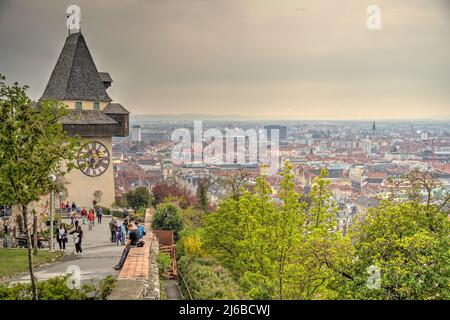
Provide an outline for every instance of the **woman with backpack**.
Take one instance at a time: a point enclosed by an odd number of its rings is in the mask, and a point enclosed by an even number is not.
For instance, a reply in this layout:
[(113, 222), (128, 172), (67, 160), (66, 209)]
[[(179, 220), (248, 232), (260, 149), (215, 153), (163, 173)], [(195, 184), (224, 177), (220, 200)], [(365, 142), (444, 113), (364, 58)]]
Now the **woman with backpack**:
[(81, 243), (82, 245), (83, 232), (80, 225), (76, 229), (76, 230), (70, 232), (71, 235), (73, 235), (73, 239), (75, 244), (76, 252), (77, 253), (84, 253), (82, 252)]

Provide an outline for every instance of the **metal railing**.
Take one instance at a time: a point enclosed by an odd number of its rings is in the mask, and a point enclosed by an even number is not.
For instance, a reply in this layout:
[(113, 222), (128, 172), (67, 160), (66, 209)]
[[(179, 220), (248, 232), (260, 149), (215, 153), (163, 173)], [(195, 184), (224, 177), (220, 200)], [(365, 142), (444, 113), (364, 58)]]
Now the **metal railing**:
[[(181, 272), (178, 269), (178, 274), (180, 277), (182, 281), (182, 283), (186, 289), (187, 292), (189, 296), (189, 300), (194, 300), (192, 296), (188, 286), (187, 285), (187, 284)], [(183, 293), (183, 291), (180, 292)]]

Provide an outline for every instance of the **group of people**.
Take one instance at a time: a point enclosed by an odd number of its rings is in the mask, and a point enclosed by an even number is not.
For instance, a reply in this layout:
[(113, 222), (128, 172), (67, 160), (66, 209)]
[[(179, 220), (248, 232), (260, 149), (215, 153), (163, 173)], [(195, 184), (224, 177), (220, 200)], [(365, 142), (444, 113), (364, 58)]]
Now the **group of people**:
[(134, 224), (138, 231), (138, 240), (140, 240), (147, 232), (144, 226), (137, 221), (132, 219), (134, 218), (128, 217), (121, 223), (113, 217), (112, 218), (109, 224), (110, 232), (110, 242), (118, 244), (125, 245), (129, 232), (129, 225)]
[(67, 203), (61, 203), (61, 209), (66, 211), (70, 215), (71, 223), (71, 227), (74, 226), (73, 230), (69, 232), (66, 224), (62, 223), (58, 226), (56, 234), (56, 239), (58, 243), (60, 250), (65, 250), (65, 247), (68, 240), (70, 234), (73, 238), (76, 253), (83, 253), (81, 246), (83, 237), (83, 233), (82, 229), (80, 225), (80, 218), (84, 226), (88, 222), (88, 230), (92, 231), (95, 224), (95, 217), (97, 217), (97, 223), (101, 224), (103, 214), (103, 210), (101, 206), (96, 207), (96, 202), (93, 202), (93, 207), (88, 212), (85, 207), (79, 208), (74, 202), (70, 205), (68, 201)]
[(82, 254), (83, 252), (81, 247), (83, 236), (83, 232), (81, 226), (80, 227), (78, 223), (75, 224), (75, 228), (71, 231), (69, 233), (65, 223), (60, 223), (60, 224), (57, 229), (56, 235), (56, 239), (58, 243), (60, 250), (65, 250), (66, 244), (68, 241), (68, 235), (72, 235), (75, 246), (76, 253), (78, 253)]
[[(122, 233), (122, 228), (126, 228), (126, 237), (124, 242), (121, 243), (125, 245), (122, 254), (118, 264), (113, 268), (116, 270), (120, 270), (123, 266), (129, 253), (130, 249), (134, 247), (139, 246), (139, 244), (143, 245), (143, 241), (142, 238), (147, 232), (144, 226), (137, 221), (130, 218), (125, 219), (120, 227)], [(111, 229), (111, 236), (113, 235), (113, 231)], [(110, 228), (114, 225), (110, 224)], [(115, 220), (114, 218), (111, 220)]]
[[(83, 238), (83, 231), (80, 222), (80, 217), (82, 221), (83, 226), (87, 220), (89, 230), (92, 231), (95, 224), (95, 214), (97, 217), (97, 223), (101, 223), (102, 219), (102, 209), (101, 207), (89, 209), (89, 213), (84, 206), (81, 211), (73, 202), (71, 206), (68, 201), (67, 203), (62, 205), (61, 209), (65, 209), (70, 214), (71, 222), (71, 228), (73, 225), (73, 230), (69, 231), (65, 223), (60, 223), (56, 232), (56, 239), (59, 245), (60, 250), (65, 250), (69, 236), (72, 236), (76, 253), (83, 254), (82, 246)], [(113, 216), (109, 223), (110, 235), (110, 241), (118, 245), (120, 244), (125, 246), (118, 264), (113, 268), (120, 271), (126, 259), (131, 248), (142, 245), (142, 238), (147, 232), (144, 225), (141, 224), (128, 214), (128, 211), (125, 209), (123, 214), (124, 218), (123, 222), (118, 221)]]
[(66, 210), (70, 215), (71, 225), (78, 225), (80, 218), (82, 221), (82, 225), (86, 224), (86, 220), (88, 222), (89, 230), (92, 231), (95, 224), (95, 217), (97, 217), (97, 223), (100, 224), (102, 223), (103, 209), (101, 206), (91, 208), (88, 213), (85, 207), (81, 208), (77, 207), (75, 203), (73, 203), (70, 206), (68, 201), (66, 204), (62, 203), (61, 209)]

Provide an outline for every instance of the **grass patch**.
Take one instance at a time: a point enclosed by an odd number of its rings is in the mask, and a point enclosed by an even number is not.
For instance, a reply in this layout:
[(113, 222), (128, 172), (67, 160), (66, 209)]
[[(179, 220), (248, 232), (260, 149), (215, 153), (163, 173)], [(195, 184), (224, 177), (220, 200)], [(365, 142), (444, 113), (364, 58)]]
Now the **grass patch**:
[[(25, 272), (28, 270), (28, 256), (27, 249), (12, 249), (0, 248), (0, 277), (8, 277), (18, 273)], [(35, 266), (61, 257), (63, 253), (59, 251), (51, 252), (47, 250), (38, 250), (38, 254), (33, 257), (33, 263)]]

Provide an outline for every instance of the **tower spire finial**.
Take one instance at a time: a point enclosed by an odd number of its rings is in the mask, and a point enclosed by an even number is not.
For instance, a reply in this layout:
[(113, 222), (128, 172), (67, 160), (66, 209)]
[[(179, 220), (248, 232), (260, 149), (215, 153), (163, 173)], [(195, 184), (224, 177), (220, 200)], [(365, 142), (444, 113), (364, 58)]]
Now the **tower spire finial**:
[(69, 34), (81, 32), (81, 10), (79, 6), (75, 5), (71, 5), (67, 7), (66, 12), (67, 15), (66, 26), (68, 28)]

